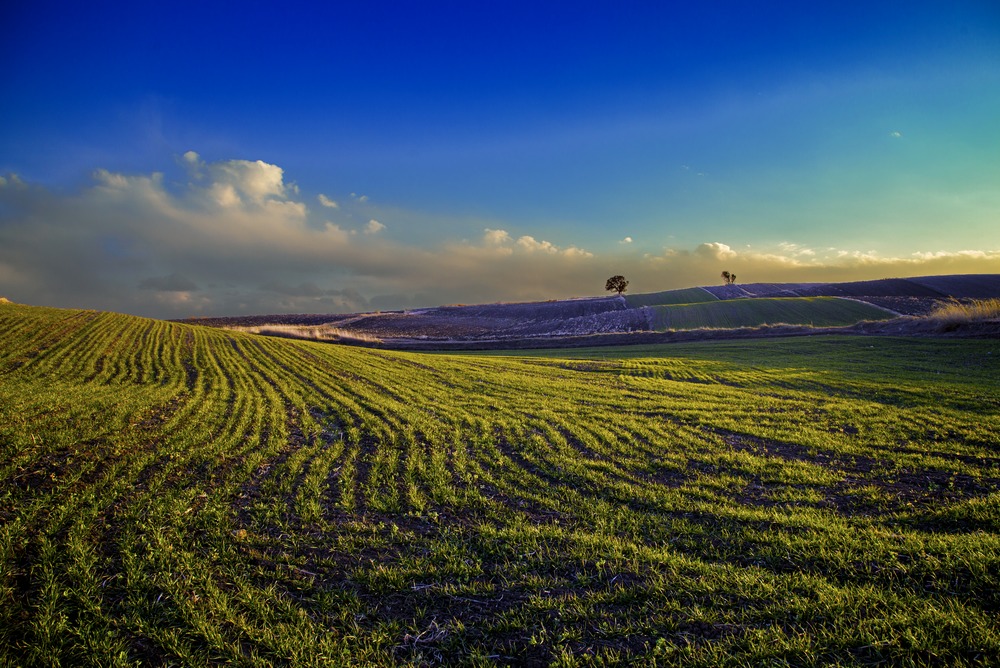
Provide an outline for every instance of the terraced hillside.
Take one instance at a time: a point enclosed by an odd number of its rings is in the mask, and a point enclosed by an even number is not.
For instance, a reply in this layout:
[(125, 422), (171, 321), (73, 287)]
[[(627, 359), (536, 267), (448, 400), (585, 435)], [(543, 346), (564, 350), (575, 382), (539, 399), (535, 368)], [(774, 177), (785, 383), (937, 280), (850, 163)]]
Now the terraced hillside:
[(957, 341), (854, 338), (734, 342), (522, 356), (423, 355), (284, 340), (101, 313), (2, 305), (0, 309), (0, 665), (602, 665), (632, 661), (647, 665), (988, 665), (1000, 652), (1000, 347), (995, 339)]

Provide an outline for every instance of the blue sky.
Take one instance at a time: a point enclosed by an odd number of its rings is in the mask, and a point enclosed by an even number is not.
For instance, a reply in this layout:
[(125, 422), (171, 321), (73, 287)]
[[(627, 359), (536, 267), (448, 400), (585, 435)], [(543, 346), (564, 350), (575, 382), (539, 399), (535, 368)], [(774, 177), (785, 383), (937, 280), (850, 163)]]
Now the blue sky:
[(748, 281), (820, 281), (947, 273), (1000, 273), (1000, 8), (994, 2), (684, 3), (375, 2), (327, 4), (80, 3), (75, 9), (44, 1), (0, 8), (0, 272), (0, 294), (20, 302), (118, 310), (162, 317), (263, 312), (326, 312), (601, 294), (606, 276), (622, 272), (638, 292), (716, 283), (723, 268)]

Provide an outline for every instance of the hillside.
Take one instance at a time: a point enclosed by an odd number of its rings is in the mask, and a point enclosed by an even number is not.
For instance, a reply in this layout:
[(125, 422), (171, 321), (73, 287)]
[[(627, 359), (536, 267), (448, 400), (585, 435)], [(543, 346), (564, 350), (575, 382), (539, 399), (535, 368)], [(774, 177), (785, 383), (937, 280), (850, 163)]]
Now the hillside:
[(0, 304), (0, 665), (610, 665), (977, 665), (1000, 652), (1000, 380), (998, 341), (821, 337), (679, 345), (585, 350), (524, 356), (415, 354), (285, 340), (120, 315)]
[(875, 321), (891, 319), (892, 315), (885, 310), (862, 302), (832, 297), (795, 297), (765, 298), (761, 297), (689, 304), (657, 306), (651, 307), (651, 328), (658, 331), (671, 330), (686, 330), (706, 328), (724, 328), (757, 327), (779, 323), (808, 325), (819, 327), (839, 327), (852, 325), (862, 321)]
[(757, 327), (769, 327), (768, 336), (779, 332), (775, 325), (798, 327), (847, 327), (861, 322), (882, 321), (903, 315), (925, 316), (941, 301), (1000, 297), (1000, 275), (930, 277), (827, 284), (755, 284), (700, 287), (641, 294), (527, 303), (508, 303), (467, 306), (445, 306), (404, 311), (341, 315), (295, 315), (197, 319), (189, 322), (227, 328), (243, 328), (281, 336), (383, 345), (396, 348), (445, 347), (494, 344), (498, 347), (528, 347), (559, 343), (571, 338), (604, 336), (610, 342), (620, 343), (621, 335), (684, 330)]

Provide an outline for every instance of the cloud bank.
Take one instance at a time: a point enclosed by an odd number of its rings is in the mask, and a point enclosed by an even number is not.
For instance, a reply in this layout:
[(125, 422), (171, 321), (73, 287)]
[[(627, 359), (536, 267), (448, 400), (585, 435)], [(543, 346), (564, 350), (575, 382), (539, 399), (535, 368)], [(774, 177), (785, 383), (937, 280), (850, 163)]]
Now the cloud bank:
[(607, 275), (626, 274), (633, 293), (716, 283), (722, 269), (738, 274), (742, 281), (829, 281), (944, 273), (1000, 273), (1000, 250), (929, 250), (904, 257), (884, 257), (874, 252), (843, 248), (817, 248), (791, 241), (743, 249), (710, 239), (693, 248), (638, 248), (629, 237), (608, 240), (606, 250), (588, 250), (572, 243), (468, 223), (473, 240), (439, 239), (429, 244), (402, 243), (392, 236), (403, 224), (355, 193), (338, 201), (321, 192), (304, 197), (279, 166), (259, 160), (205, 161), (191, 150), (178, 160), (184, 171), (177, 179), (160, 174), (138, 175), (96, 170), (89, 185), (75, 192), (52, 191), (11, 174), (0, 176), (0, 295), (24, 303), (112, 310), (156, 317), (293, 312), (345, 312), (442, 304), (545, 299), (602, 294)]

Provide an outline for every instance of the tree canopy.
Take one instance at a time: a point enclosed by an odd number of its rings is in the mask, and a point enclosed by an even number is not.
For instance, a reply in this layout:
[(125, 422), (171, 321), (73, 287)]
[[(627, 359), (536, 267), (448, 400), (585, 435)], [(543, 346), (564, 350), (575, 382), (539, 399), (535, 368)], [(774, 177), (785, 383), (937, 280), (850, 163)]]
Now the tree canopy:
[(623, 275), (616, 275), (607, 279), (606, 286), (606, 291), (616, 291), (620, 295), (626, 290), (629, 282)]

